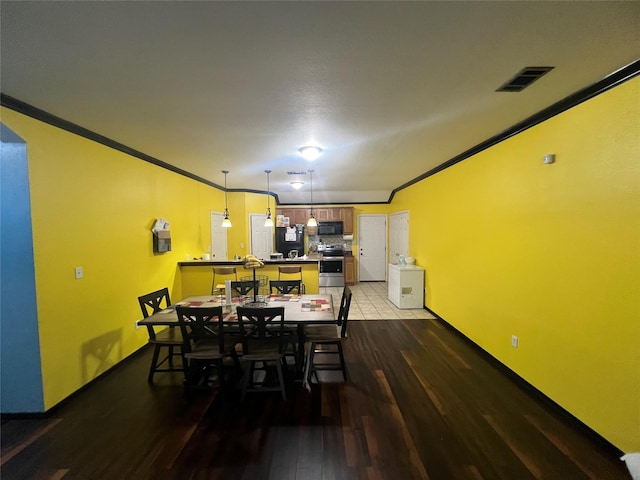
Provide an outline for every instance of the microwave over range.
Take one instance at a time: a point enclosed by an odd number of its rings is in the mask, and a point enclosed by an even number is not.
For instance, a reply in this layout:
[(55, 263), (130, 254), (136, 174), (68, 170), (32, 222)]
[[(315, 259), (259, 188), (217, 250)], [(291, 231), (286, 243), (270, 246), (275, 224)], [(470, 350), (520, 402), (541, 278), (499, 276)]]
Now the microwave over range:
[(317, 235), (343, 235), (343, 221), (319, 221), (318, 224)]

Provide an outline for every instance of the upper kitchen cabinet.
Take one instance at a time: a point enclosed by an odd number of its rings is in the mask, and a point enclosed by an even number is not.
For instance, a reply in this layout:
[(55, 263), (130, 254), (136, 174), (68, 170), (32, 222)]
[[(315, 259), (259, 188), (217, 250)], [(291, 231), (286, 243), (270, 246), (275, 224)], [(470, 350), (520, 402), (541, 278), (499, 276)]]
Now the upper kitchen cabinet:
[(307, 223), (310, 216), (310, 209), (304, 208), (298, 208), (296, 209), (292, 209), (294, 210), (293, 217), (295, 223), (298, 224), (305, 224)]
[(306, 224), (309, 218), (310, 214), (310, 209), (304, 208), (277, 208), (276, 211), (276, 215), (281, 215), (289, 218), (289, 222), (291, 225), (298, 224)]
[(352, 207), (348, 207), (344, 208), (341, 208), (341, 219), (343, 222), (343, 234), (353, 234), (354, 230), (354, 218), (353, 220), (354, 215)]
[[(314, 208), (314, 215), (317, 221), (331, 221), (339, 220), (343, 222), (343, 230), (344, 234), (353, 234), (354, 228), (353, 211), (353, 207), (346, 207), (340, 208), (336, 207), (334, 208)], [(277, 215), (282, 215), (289, 218), (290, 224), (306, 224), (310, 215), (310, 208), (279, 208), (275, 211)], [(309, 233), (315, 236), (315, 229), (310, 228)]]
[(329, 221), (342, 220), (341, 215), (341, 208), (319, 208), (315, 209), (317, 221)]
[(281, 216), (289, 218), (289, 222), (291, 223), (293, 215), (294, 209), (290, 208), (284, 208), (286, 209), (281, 208), (277, 208), (276, 211), (276, 216)]

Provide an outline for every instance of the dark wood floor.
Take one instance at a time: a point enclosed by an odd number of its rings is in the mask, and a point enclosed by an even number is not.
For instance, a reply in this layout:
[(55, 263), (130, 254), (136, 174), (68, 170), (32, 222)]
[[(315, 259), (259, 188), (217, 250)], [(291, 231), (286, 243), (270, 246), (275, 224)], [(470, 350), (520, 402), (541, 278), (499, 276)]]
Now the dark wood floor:
[(350, 336), (345, 345), (351, 380), (346, 383), (314, 385), (310, 393), (299, 385), (292, 385), (287, 402), (276, 394), (251, 394), (243, 405), (233, 393), (224, 400), (205, 390), (185, 399), (179, 374), (158, 374), (156, 385), (148, 385), (145, 377), (151, 353), (146, 349), (51, 412), (46, 419), (3, 419), (1, 479), (307, 479), (533, 479), (629, 479), (629, 474), (614, 450), (583, 431), (575, 422), (513, 381), (458, 335), (435, 320), (394, 320), (386, 321), (350, 322)]

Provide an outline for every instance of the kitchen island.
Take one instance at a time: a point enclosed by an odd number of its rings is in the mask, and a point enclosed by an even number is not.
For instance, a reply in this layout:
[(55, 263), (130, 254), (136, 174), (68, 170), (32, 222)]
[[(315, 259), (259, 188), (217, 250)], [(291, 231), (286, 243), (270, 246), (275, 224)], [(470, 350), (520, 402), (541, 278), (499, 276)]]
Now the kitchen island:
[[(201, 295), (208, 295), (211, 291), (214, 266), (237, 266), (238, 279), (253, 276), (253, 269), (244, 269), (244, 261), (224, 260), (211, 261), (193, 260), (179, 262), (178, 265), (180, 270), (182, 282), (182, 296)], [(279, 265), (302, 265), (302, 281), (308, 294), (314, 294), (319, 293), (319, 283), (318, 278), (320, 256), (302, 257), (292, 260), (287, 259), (269, 260), (264, 260), (264, 267), (256, 270), (257, 275), (266, 276), (270, 280), (278, 280)]]

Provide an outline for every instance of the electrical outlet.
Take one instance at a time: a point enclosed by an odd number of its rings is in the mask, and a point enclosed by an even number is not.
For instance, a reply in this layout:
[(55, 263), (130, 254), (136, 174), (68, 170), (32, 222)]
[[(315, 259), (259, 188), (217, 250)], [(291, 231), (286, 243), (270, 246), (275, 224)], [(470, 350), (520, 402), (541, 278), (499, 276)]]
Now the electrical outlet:
[(82, 279), (84, 274), (83, 269), (83, 267), (75, 267), (75, 279)]
[(514, 348), (518, 348), (518, 337), (514, 335), (512, 335), (511, 342), (512, 347)]

